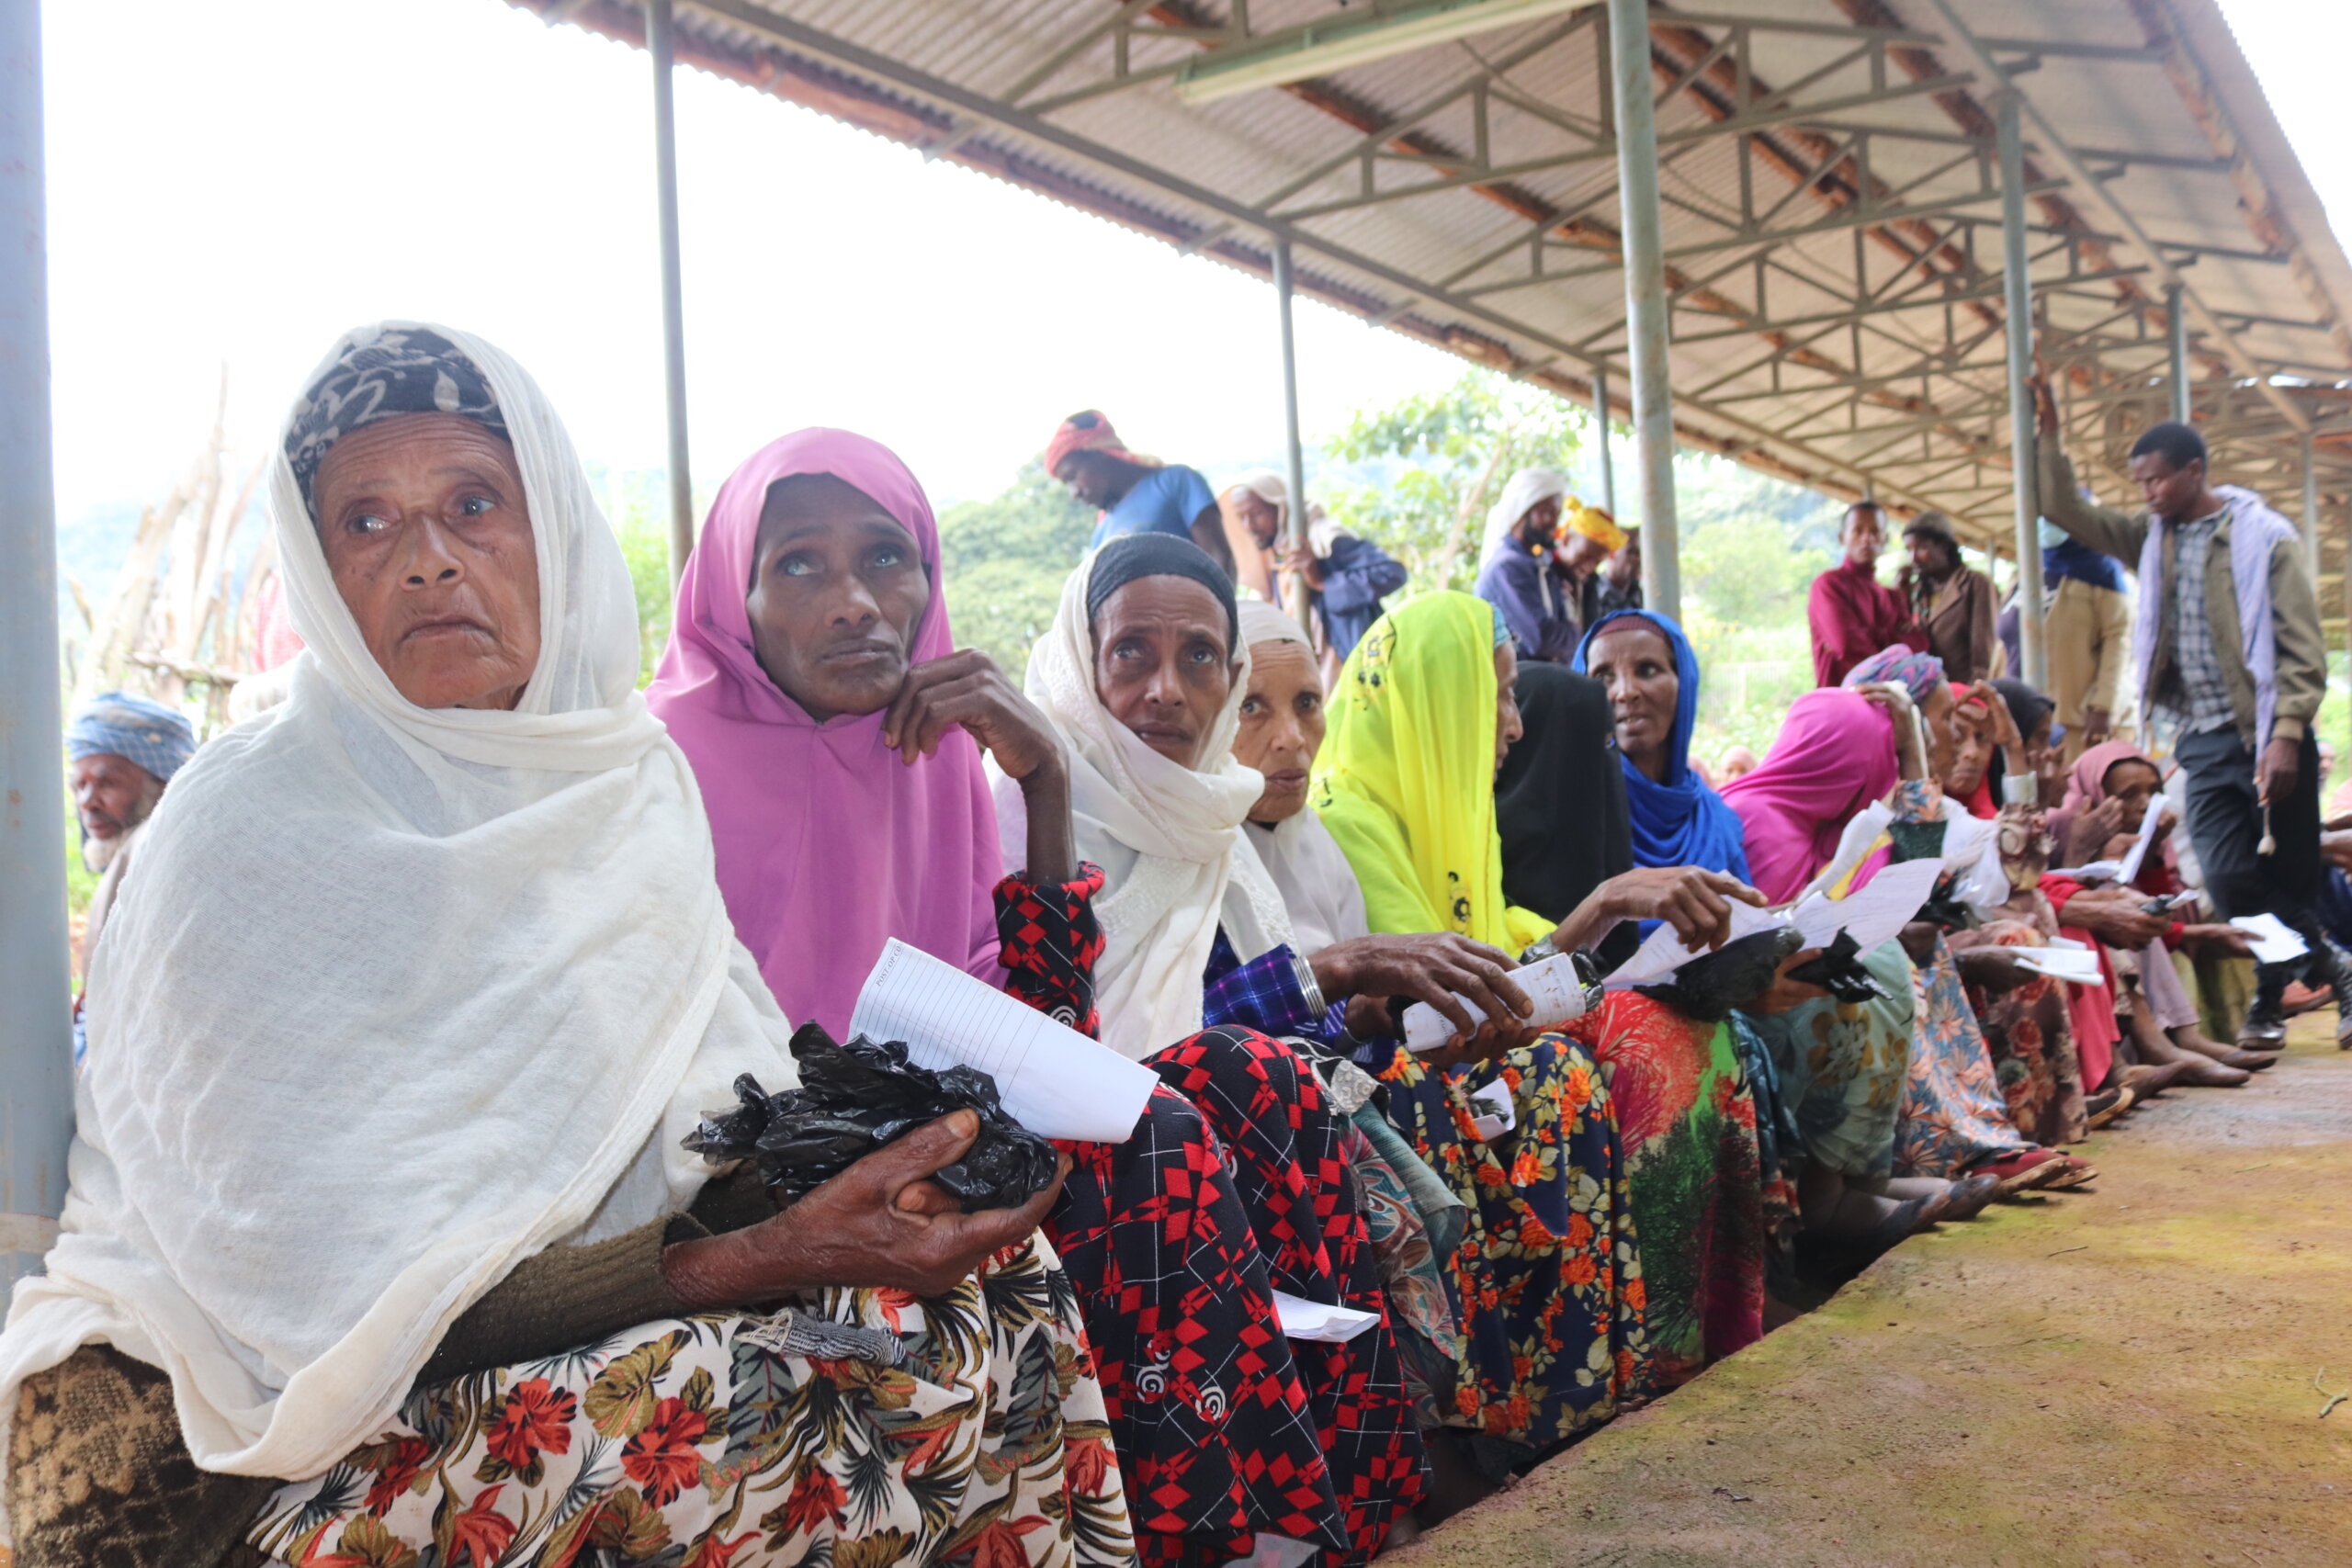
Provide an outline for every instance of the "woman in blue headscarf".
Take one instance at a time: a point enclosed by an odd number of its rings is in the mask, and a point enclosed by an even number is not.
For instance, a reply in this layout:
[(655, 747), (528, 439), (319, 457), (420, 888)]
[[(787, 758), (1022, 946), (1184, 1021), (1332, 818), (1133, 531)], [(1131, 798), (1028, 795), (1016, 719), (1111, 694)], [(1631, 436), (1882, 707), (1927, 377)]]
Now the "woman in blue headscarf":
[(1601, 682), (1610, 697), (1631, 823), (1634, 862), (1641, 866), (1694, 865), (1749, 879), (1742, 819), (1688, 763), (1698, 705), (1699, 672), (1696, 654), (1677, 623), (1663, 615), (1634, 607), (1600, 616), (1587, 632), (1576, 653), (1573, 668)]

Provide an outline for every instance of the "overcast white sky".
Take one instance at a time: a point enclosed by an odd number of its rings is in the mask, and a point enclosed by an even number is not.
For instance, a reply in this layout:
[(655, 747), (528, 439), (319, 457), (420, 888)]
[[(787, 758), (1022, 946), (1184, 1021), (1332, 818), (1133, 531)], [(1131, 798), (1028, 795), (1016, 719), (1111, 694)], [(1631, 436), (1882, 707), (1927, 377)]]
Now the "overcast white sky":
[[(299, 380), (343, 328), (388, 315), (436, 318), (495, 339), (532, 368), (566, 416), (584, 456), (622, 468), (660, 467), (664, 454), (647, 64), (641, 53), (486, 0), (111, 0), (107, 3), (45, 6), (57, 473), (61, 514), (164, 490), (200, 447), (222, 365), (229, 367), (232, 436), (246, 453), (262, 452)], [(992, 495), (1071, 409), (1100, 404), (1139, 448), (1206, 466), (1272, 455), (1282, 438), (1272, 292), (1241, 274), (733, 85), (682, 70), (678, 84), (693, 463), (706, 488), (763, 440), (811, 422), (852, 425), (895, 446), (941, 500)], [(2341, 131), (2341, 62), (2352, 56), (2352, 5), (2299, 0), (2224, 0), (2225, 9), (2341, 233), (2352, 235), (2352, 158)], [(1310, 439), (1338, 427), (1352, 409), (1451, 381), (1460, 361), (1302, 301), (1301, 396)]]

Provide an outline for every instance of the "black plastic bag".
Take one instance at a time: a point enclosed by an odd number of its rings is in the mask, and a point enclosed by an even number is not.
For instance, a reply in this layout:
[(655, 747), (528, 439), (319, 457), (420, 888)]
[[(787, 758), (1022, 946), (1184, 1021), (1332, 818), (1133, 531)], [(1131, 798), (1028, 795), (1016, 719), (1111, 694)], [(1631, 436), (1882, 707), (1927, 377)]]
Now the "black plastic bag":
[(1721, 949), (1697, 955), (1677, 969), (1668, 982), (1634, 987), (1638, 992), (1701, 1022), (1720, 1022), (1734, 1010), (1753, 1005), (1773, 985), (1779, 964), (1801, 948), (1803, 938), (1794, 926), (1780, 926), (1728, 942)]
[(708, 1113), (684, 1145), (713, 1160), (754, 1159), (767, 1185), (795, 1199), (921, 1125), (964, 1109), (978, 1112), (980, 1128), (966, 1156), (931, 1177), (957, 1198), (966, 1212), (1020, 1206), (1054, 1181), (1059, 1156), (1050, 1143), (1024, 1128), (1002, 1111), (991, 1076), (962, 1066), (935, 1072), (910, 1063), (903, 1043), (876, 1043), (862, 1035), (839, 1044), (813, 1021), (797, 1031), (789, 1045), (801, 1069), (801, 1088), (770, 1096), (750, 1074), (736, 1079), (737, 1108)]
[(1824, 987), (1839, 1002), (1856, 1004), (1886, 998), (1889, 994), (1860, 963), (1858, 943), (1843, 927), (1819, 956), (1791, 971), (1790, 978)]

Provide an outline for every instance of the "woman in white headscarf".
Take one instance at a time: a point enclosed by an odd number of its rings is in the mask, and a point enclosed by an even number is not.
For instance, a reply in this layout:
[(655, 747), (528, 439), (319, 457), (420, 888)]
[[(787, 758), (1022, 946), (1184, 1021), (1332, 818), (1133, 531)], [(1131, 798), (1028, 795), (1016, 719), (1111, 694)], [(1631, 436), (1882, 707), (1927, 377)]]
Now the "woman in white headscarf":
[(853, 1540), (895, 1539), (901, 1561), (926, 1562), (983, 1532), (1018, 1562), (1127, 1562), (1127, 1514), (1075, 1309), (1034, 1225), (1056, 1195), (968, 1216), (929, 1178), (970, 1144), (967, 1115), (923, 1127), (776, 1213), (754, 1180), (724, 1179), (680, 1142), (742, 1073), (776, 1090), (797, 1083), (785, 1020), (727, 924), (694, 775), (634, 689), (638, 637), (628, 570), (560, 423), (531, 378), (492, 344), (440, 327), (390, 322), (350, 334), (306, 385), (274, 466), (272, 511), (301, 655), (284, 706), (217, 739), (176, 780), (95, 964), (139, 982), (97, 987), (62, 1235), (43, 1277), (20, 1283), (0, 1347), (10, 1530), (18, 1564), (406, 1559), (561, 1560), (605, 1540), (731, 1554), (749, 1509), (765, 1538), (741, 1563), (799, 1562)]

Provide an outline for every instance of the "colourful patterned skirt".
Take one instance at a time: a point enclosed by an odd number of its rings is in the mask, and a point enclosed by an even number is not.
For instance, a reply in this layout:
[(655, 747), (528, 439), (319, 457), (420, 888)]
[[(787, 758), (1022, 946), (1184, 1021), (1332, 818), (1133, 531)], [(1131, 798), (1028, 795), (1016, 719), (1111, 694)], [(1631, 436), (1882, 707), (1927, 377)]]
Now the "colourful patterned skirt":
[(1749, 1021), (1770, 1048), (1787, 1100), (1793, 1106), (1805, 1156), (1831, 1170), (1863, 1179), (1892, 1175), (1896, 1118), (1904, 1095), (1916, 1010), (1909, 959), (1898, 943), (1891, 942), (1860, 955), (1860, 962), (1889, 995), (1853, 1005), (1823, 997), (1780, 1014), (1749, 1016)]
[[(1420, 1156), (1468, 1205), (1464, 1235), (1447, 1262), (1459, 1330), (1453, 1427), (1539, 1451), (1611, 1417), (1623, 1401), (1649, 1392), (1650, 1353), (1645, 1328), (1645, 1282), (1610, 1089), (1586, 1050), (1560, 1035), (1549, 1034), (1496, 1061), (1432, 1074), (1399, 1047), (1375, 1065), (1387, 1090), (1386, 1114)], [(1479, 1140), (1466, 1095), (1497, 1081), (1510, 1088), (1517, 1126), (1492, 1145)]]
[(2035, 1146), (2014, 1122), (1950, 947), (1939, 934), (1929, 964), (1914, 971), (1917, 1024), (1896, 1134), (1895, 1167), (1899, 1174), (1950, 1178), (1984, 1163), (2007, 1157)]
[(769, 1320), (722, 1314), (660, 1323), (542, 1361), (490, 1371), (417, 1389), (383, 1435), (317, 1479), (280, 1489), (249, 1540), (283, 1562), (382, 1565), (684, 1563), (750, 1568), (822, 1562), (842, 1568), (903, 1563), (1123, 1564), (1132, 1556), (1127, 1505), (1072, 1292), (1049, 1248), (1035, 1239), (1005, 1251), (945, 1297), (920, 1301), (900, 1292), (836, 1289), (811, 1298), (810, 1316), (892, 1331), (905, 1352), (902, 1365), (779, 1353)]
[(1633, 1217), (1641, 1239), (1646, 1331), (1658, 1386), (1677, 1387), (1714, 1361), (1762, 1337), (1765, 1240), (1756, 1113), (1731, 1025), (1702, 1022), (1632, 991), (1616, 991), (1565, 1032), (1589, 1049), (1607, 1083), (1628, 1168)]
[[(1983, 995), (1978, 1013), (1994, 1073), (2011, 1122), (2027, 1139), (2049, 1147), (2078, 1141), (2086, 1135), (2085, 1082), (2074, 1031), (2069, 987), (2053, 976), (2037, 975), (2007, 993)], [(2020, 919), (2002, 919), (1956, 937), (1954, 945), (2040, 946), (2047, 938), (2035, 926)]]

